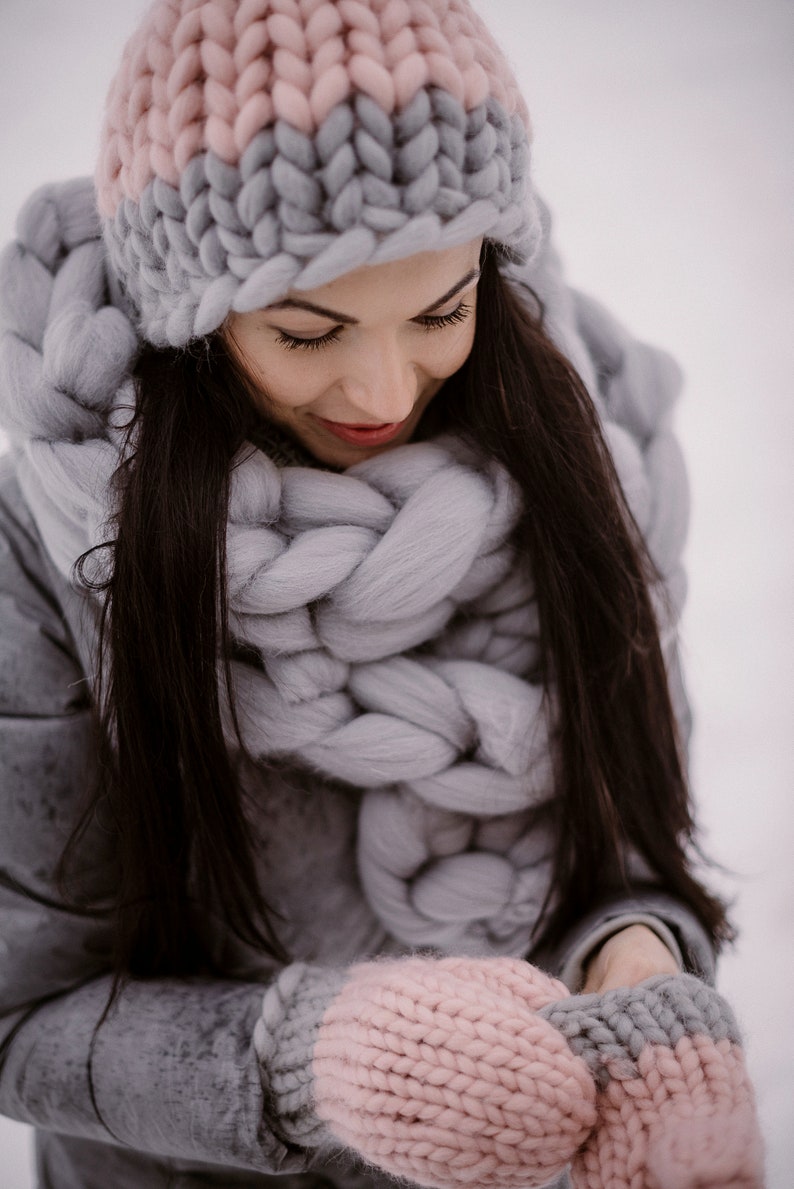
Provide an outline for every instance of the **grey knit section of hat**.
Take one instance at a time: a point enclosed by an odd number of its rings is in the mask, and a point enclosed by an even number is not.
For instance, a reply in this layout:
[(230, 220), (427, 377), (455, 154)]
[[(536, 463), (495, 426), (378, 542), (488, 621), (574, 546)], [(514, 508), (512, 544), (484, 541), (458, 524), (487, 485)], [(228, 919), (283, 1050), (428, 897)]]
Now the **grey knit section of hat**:
[(649, 1044), (673, 1047), (684, 1037), (702, 1036), (717, 1042), (725, 1038), (737, 1044), (741, 1044), (741, 1034), (731, 1008), (714, 988), (689, 975), (659, 975), (634, 987), (614, 989), (603, 994), (576, 995), (545, 1007), (539, 1011), (566, 1039), (573, 1052), (584, 1059), (602, 1087), (619, 1071), (621, 1076), (640, 1077), (635, 1063), (642, 1049)]
[(104, 228), (110, 259), (136, 309), (143, 334), (156, 346), (178, 346), (216, 330), (231, 310), (246, 311), (267, 306), (293, 288), (317, 288), (358, 267), (390, 261), (424, 251), (445, 249), (483, 236), (501, 245), (510, 260), (528, 260), (540, 234), (540, 220), (529, 192), (529, 147), (524, 123), (491, 97), (469, 112), (445, 91), (432, 87), (419, 91), (410, 104), (392, 120), (366, 95), (358, 94), (335, 108), (312, 137), (281, 121), (257, 135), (245, 151), (238, 169), (209, 151), (194, 158), (184, 170), (178, 190), (158, 177), (147, 186), (139, 203), (127, 198)]

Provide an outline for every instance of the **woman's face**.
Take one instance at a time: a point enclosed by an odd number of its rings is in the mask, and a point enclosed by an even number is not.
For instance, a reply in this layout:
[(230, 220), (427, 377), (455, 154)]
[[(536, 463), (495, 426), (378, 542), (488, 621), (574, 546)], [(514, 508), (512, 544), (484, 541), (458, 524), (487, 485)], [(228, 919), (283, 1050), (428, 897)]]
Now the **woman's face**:
[(358, 269), (314, 290), (293, 290), (284, 300), (263, 309), (245, 313), (231, 312), (222, 330), (225, 340), (262, 395), (262, 406), (269, 417), (287, 429), (318, 461), (343, 468), (409, 440), (424, 410), (443, 382), (463, 364), (472, 348), (481, 239), (456, 247)]

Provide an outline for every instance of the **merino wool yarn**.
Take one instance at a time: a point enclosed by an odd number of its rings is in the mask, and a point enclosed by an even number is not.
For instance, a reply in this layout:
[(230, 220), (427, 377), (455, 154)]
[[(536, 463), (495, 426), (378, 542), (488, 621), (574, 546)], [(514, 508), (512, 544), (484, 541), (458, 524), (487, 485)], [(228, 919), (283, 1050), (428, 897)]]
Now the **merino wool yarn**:
[[(242, 735), (250, 754), (265, 761), (295, 762), (362, 790), (358, 835), (360, 879), (370, 905), (393, 937), (408, 945), (470, 954), (527, 952), (549, 887), (553, 838), (541, 815), (553, 798), (554, 690), (544, 691), (536, 676), (539, 624), (530, 574), (515, 566), (509, 538), (520, 508), (516, 490), (504, 471), (449, 436), (394, 449), (338, 474), (302, 467), (278, 467), (261, 452), (248, 448), (234, 463), (227, 535), (228, 608), (232, 632), (256, 663), (234, 663), (234, 690)], [(30, 200), (18, 220), (18, 237), (0, 261), (0, 298), (6, 330), (0, 341), (0, 414), (9, 434), (19, 480), (51, 559), (67, 580), (83, 552), (112, 538), (112, 478), (123, 457), (125, 423), (135, 398), (130, 371), (139, 340), (126, 311), (107, 297), (113, 290), (89, 182), (46, 187)], [(631, 340), (594, 302), (572, 298), (559, 279), (553, 255), (544, 249), (532, 269), (514, 277), (543, 296), (552, 329), (592, 386), (624, 488), (665, 585), (658, 598), (664, 643), (671, 646), (683, 588), (680, 558), (686, 527), (687, 494), (681, 459), (667, 419), (679, 377), (667, 357)]]
[(245, 311), (268, 305), (292, 288), (315, 288), (353, 269), (487, 236), (516, 261), (529, 255), (540, 227), (529, 189), (528, 117), (506, 59), (466, 0), (157, 0), (128, 44), (108, 98), (96, 179), (98, 203), (113, 264), (136, 308), (141, 331), (153, 344), (176, 346), (217, 329), (230, 310)]
[(346, 1145), (376, 1167), (433, 1189), (547, 1186), (569, 1163), (575, 1189), (763, 1189), (762, 1144), (739, 1032), (730, 1007), (715, 990), (689, 975), (657, 976), (635, 987), (571, 997), (564, 986), (527, 963), (512, 959), (418, 958), (364, 963), (343, 976), (307, 967), (291, 967), (266, 994), (254, 1043), (292, 1141), (305, 1146)]

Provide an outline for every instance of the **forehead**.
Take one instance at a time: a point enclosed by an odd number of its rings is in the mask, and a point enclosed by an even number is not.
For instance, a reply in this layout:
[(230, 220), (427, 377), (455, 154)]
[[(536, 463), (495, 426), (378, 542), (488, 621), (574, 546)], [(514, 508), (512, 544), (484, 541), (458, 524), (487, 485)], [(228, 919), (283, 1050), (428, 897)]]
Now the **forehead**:
[[(358, 268), (322, 286), (309, 290), (291, 290), (287, 297), (347, 313), (358, 319), (372, 319), (391, 312), (402, 313), (409, 310), (415, 313), (435, 303), (463, 279), (465, 275), (478, 266), (483, 239), (476, 239), (467, 243), (435, 252), (423, 252), (394, 261)], [(276, 303), (272, 308), (283, 307), (283, 303)]]

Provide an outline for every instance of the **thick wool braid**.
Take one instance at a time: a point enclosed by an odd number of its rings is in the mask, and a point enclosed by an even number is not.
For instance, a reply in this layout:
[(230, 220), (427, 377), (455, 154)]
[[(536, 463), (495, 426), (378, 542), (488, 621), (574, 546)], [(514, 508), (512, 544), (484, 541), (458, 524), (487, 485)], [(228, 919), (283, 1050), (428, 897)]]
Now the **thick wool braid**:
[(147, 338), (154, 343), (179, 345), (216, 328), (229, 311), (265, 306), (291, 287), (312, 289), (354, 268), (488, 236), (518, 260), (527, 257), (538, 234), (537, 216), (528, 189), (528, 116), (512, 74), (484, 25), (465, 0), (165, 0), (154, 7), (130, 42), (109, 95), (97, 177), (98, 198), (110, 254), (135, 303)]
[(689, 975), (657, 976), (635, 987), (598, 994), (570, 996), (563, 985), (520, 959), (412, 958), (364, 963), (344, 972), (303, 966), (289, 967), (266, 994), (254, 1042), (289, 1141), (308, 1148), (346, 1146), (377, 1168), (436, 1189), (464, 1186), (545, 1186), (569, 1164), (576, 1189), (762, 1189), (762, 1143), (736, 1022), (728, 1005), (715, 990)]
[[(229, 525), (230, 614), (236, 635), (260, 653), (264, 674), (246, 665), (234, 673), (246, 740), (254, 753), (294, 758), (365, 789), (359, 831), (361, 877), (370, 903), (391, 933), (410, 945), (473, 953), (525, 951), (540, 909), (538, 870), (547, 867), (554, 840), (528, 816), (551, 795), (550, 750), (540, 687), (524, 677), (536, 666), (539, 628), (530, 579), (516, 570), (508, 540), (517, 513), (516, 492), (501, 470), (474, 458), (454, 438), (402, 447), (340, 475), (278, 466), (252, 450), (235, 467)], [(120, 460), (121, 432), (134, 398), (129, 372), (139, 339), (122, 305), (107, 304), (108, 273), (88, 182), (45, 188), (20, 214), (17, 242), (3, 253), (0, 300), (7, 297), (0, 363), (0, 400), (25, 494), (55, 564), (67, 579), (79, 554), (108, 538), (110, 480)], [(634, 513), (676, 604), (686, 517), (680, 456), (666, 425), (676, 379), (664, 357), (633, 341), (594, 304), (579, 300), (566, 314), (554, 268), (535, 267), (526, 274), (587, 366), (602, 373), (605, 426)]]

